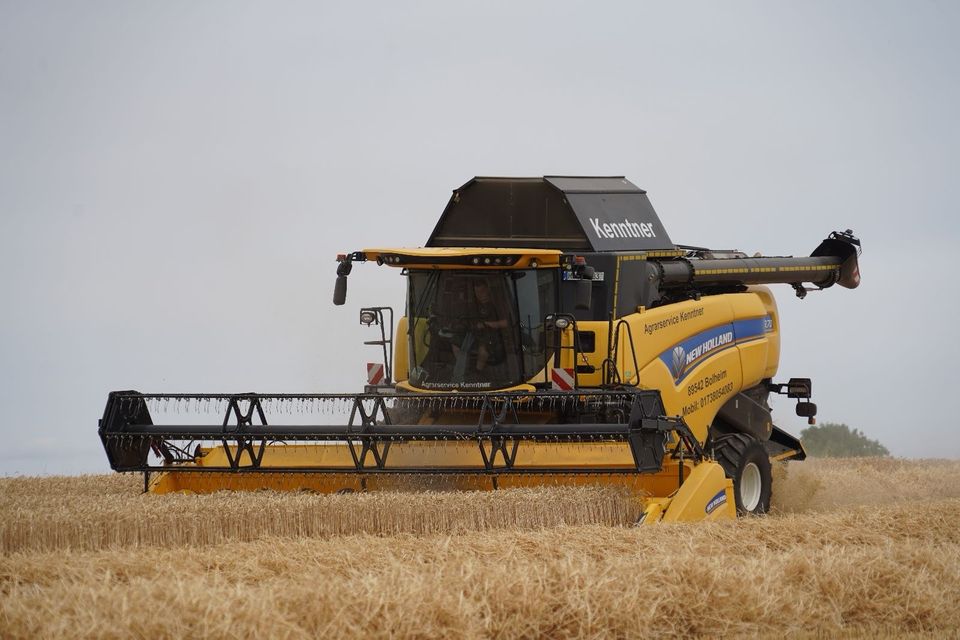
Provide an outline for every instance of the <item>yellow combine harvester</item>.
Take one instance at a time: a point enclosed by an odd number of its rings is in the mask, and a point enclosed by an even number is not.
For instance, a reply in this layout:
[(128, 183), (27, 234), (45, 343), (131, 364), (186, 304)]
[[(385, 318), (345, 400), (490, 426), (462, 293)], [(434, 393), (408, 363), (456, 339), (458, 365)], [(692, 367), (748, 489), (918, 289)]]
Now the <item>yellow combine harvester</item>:
[(673, 244), (643, 190), (620, 177), (548, 177), (540, 178), (476, 178), (455, 191), (424, 249), (367, 249), (339, 255), (334, 304), (345, 304), (347, 277), (357, 262), (395, 267), (406, 279), (407, 311), (394, 326), (392, 310), (383, 306), (360, 309), (361, 323), (379, 328), (379, 339), (368, 342), (382, 350), (383, 362), (367, 364), (369, 383), (361, 394), (150, 394), (128, 391), (110, 393), (99, 432), (113, 470), (144, 472), (145, 488), (155, 492), (278, 489), (330, 492), (384, 489), (490, 489), (551, 484), (602, 484), (626, 486), (645, 502), (644, 523), (714, 519), (767, 511), (771, 493), (771, 461), (805, 457), (799, 441), (774, 425), (767, 399), (772, 392), (797, 398), (797, 414), (814, 420), (810, 379), (773, 382), (779, 365), (780, 327), (775, 300), (764, 284), (789, 283), (799, 296), (837, 284), (851, 289), (859, 285), (859, 242), (850, 231), (831, 233), (809, 257), (763, 257)]

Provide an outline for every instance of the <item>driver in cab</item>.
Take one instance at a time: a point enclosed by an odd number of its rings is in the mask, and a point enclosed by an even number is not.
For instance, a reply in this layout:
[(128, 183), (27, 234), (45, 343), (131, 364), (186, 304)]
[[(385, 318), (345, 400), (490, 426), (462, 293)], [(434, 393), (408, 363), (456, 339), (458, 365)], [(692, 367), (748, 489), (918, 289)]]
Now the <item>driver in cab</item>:
[(508, 326), (506, 315), (492, 299), (489, 284), (484, 280), (478, 280), (472, 285), (475, 299), (476, 322), (474, 328), (478, 342), (476, 364), (476, 371), (484, 371), (492, 356), (496, 356), (503, 348), (499, 332)]

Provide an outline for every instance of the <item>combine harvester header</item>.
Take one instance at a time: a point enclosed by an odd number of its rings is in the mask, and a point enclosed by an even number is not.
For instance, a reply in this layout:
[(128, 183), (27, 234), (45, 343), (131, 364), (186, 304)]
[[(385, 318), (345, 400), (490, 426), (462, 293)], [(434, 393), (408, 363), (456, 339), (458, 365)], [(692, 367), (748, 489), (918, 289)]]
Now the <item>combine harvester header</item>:
[(382, 362), (367, 363), (368, 385), (358, 394), (147, 394), (131, 391), (110, 393), (99, 432), (113, 470), (144, 472), (145, 488), (158, 492), (272, 488), (329, 492), (382, 489), (490, 489), (547, 484), (611, 484), (626, 487), (646, 503), (643, 522), (713, 519), (767, 511), (772, 487), (771, 461), (806, 457), (798, 439), (775, 426), (767, 399), (774, 392), (797, 399), (797, 414), (814, 421), (810, 379), (774, 382), (779, 365), (780, 328), (776, 305), (767, 284), (788, 283), (799, 296), (836, 285), (858, 287), (860, 243), (850, 231), (830, 233), (808, 257), (766, 257), (674, 244), (644, 192), (622, 177), (547, 177), (539, 178), (475, 178), (455, 191), (423, 249), (375, 248), (339, 254), (333, 304), (346, 302), (348, 276), (359, 262), (396, 267), (405, 278), (407, 309), (396, 323), (389, 307), (361, 308), (360, 323), (379, 329), (379, 339), (368, 341), (382, 353)]

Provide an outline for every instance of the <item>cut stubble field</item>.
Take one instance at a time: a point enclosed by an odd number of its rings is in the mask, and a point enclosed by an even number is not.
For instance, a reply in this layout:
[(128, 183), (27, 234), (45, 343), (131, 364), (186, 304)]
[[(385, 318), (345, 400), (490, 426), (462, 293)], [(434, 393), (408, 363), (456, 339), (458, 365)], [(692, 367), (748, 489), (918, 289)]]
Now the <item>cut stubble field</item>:
[(616, 489), (559, 487), (484, 493), (399, 493), (332, 496), (270, 493), (156, 496), (140, 494), (138, 477), (112, 476), (0, 479), (0, 637), (415, 637), (512, 638), (720, 636), (855, 637), (958, 637), (960, 620), (960, 461), (812, 460), (776, 469), (773, 515), (722, 523), (633, 527), (640, 505)]

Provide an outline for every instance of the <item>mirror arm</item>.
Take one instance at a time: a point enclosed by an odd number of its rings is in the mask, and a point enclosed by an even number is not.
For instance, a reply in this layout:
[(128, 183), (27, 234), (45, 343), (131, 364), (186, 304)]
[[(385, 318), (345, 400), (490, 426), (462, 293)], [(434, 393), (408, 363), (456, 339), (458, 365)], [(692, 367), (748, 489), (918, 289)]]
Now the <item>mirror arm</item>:
[(337, 306), (341, 306), (345, 304), (347, 291), (347, 276), (351, 273), (353, 254), (346, 255), (342, 254), (337, 256), (338, 265), (336, 272), (336, 279), (333, 297), (333, 304)]

